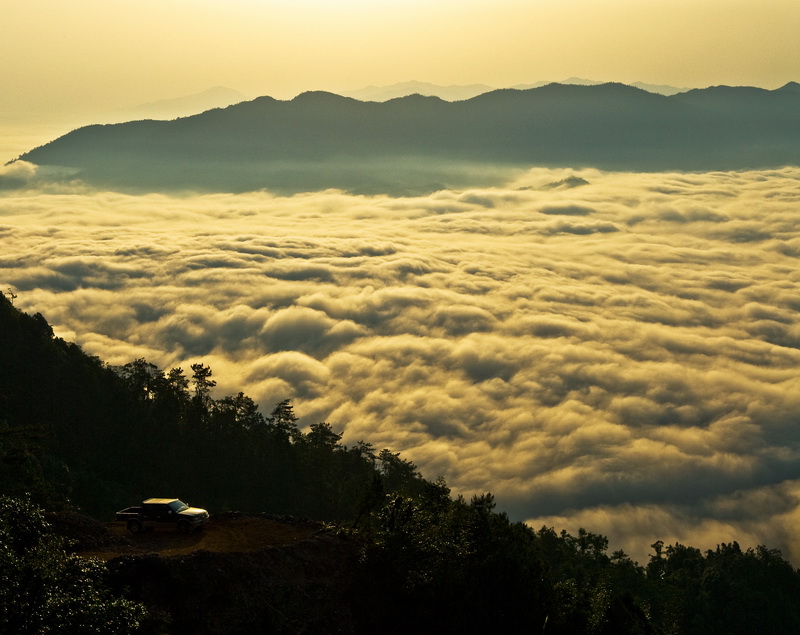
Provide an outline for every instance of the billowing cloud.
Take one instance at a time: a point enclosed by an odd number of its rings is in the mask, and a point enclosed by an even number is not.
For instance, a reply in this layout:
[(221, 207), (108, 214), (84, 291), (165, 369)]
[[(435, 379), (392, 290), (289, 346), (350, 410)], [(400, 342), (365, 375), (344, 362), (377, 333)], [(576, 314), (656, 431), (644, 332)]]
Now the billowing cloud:
[(74, 178), (75, 169), (60, 167), (44, 167), (22, 160), (16, 160), (4, 165), (0, 163), (0, 192), (8, 190), (25, 190), (36, 189), (40, 191), (77, 192), (87, 192), (89, 187)]
[(514, 518), (575, 530), (580, 526), (608, 534), (613, 545), (640, 557), (657, 538), (710, 548), (718, 541), (764, 542), (800, 563), (800, 545), (792, 530), (800, 514), (800, 327), (797, 259), (800, 255), (800, 168), (767, 171), (695, 174), (636, 174), (537, 169), (518, 176), (506, 187), (440, 191), (426, 197), (352, 196), (335, 190), (285, 197), (260, 193), (177, 197), (99, 192), (8, 190), (0, 200), (0, 284), (15, 288), (20, 308), (42, 312), (60, 333), (114, 365), (142, 356), (166, 368), (203, 361), (212, 366), (219, 396), (243, 390), (269, 411), (276, 401), (292, 397), (303, 425), (327, 420), (350, 444), (361, 439), (402, 452), (432, 478), (443, 474), (457, 493), (492, 491)]
[(0, 165), (0, 190), (16, 189), (24, 187), (35, 179), (37, 170), (37, 166), (31, 163), (23, 161), (19, 161), (6, 165)]

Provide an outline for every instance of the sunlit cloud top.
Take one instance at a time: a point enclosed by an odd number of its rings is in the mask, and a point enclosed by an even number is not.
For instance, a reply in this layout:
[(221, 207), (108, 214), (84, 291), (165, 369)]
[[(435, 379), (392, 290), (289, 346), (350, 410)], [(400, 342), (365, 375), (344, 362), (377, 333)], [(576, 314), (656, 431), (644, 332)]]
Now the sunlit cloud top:
[(43, 194), (47, 176), (17, 163), (2, 171), (7, 193), (0, 201), (0, 288), (14, 287), (22, 310), (42, 312), (60, 334), (114, 365), (142, 356), (164, 368), (202, 361), (213, 368), (219, 396), (243, 390), (268, 410), (279, 400), (293, 398), (303, 426), (326, 420), (351, 443), (361, 439), (405, 453), (431, 479), (443, 474), (455, 491), (468, 494), (491, 490), (514, 518), (576, 530), (580, 525), (606, 534), (627, 550), (661, 539), (710, 548), (720, 541), (776, 545), (798, 563), (800, 548), (794, 529), (800, 514), (800, 439), (796, 423), (800, 405), (800, 365), (798, 168), (750, 172), (632, 174), (538, 169), (519, 175), (505, 187), (441, 191), (425, 197), (352, 196), (333, 190), (284, 198), (266, 193), (177, 197), (94, 192), (69, 181)]

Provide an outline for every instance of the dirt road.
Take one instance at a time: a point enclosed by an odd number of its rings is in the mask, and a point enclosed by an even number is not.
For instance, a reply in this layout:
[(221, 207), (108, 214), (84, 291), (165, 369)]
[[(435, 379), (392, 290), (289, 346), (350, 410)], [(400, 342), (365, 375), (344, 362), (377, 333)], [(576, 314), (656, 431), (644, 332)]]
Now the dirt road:
[(172, 527), (158, 527), (135, 535), (128, 532), (123, 522), (102, 523), (77, 515), (61, 515), (49, 521), (75, 542), (74, 551), (81, 556), (98, 558), (106, 560), (125, 555), (156, 554), (162, 556), (186, 555), (196, 551), (203, 551), (223, 553), (243, 553), (276, 546), (288, 546), (308, 538), (320, 530), (316, 523), (256, 516), (229, 514), (212, 516), (205, 525), (189, 534), (182, 534)]

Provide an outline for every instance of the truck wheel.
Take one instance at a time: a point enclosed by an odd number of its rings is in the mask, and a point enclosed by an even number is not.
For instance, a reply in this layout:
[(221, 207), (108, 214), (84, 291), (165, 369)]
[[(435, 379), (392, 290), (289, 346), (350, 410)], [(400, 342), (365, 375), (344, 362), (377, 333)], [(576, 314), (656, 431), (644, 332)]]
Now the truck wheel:
[(190, 526), (189, 522), (185, 520), (181, 520), (180, 522), (179, 520), (177, 527), (180, 533), (188, 534), (190, 530)]
[(140, 533), (142, 529), (142, 525), (140, 521), (136, 519), (132, 519), (128, 521), (127, 526), (128, 531), (132, 533), (132, 534), (136, 534)]

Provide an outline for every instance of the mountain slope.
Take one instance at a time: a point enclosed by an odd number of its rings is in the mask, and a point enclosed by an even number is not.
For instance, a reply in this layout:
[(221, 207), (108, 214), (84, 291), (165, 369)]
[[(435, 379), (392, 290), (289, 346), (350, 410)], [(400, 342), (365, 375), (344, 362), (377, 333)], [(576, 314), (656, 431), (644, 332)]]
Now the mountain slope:
[[(552, 84), (529, 90), (500, 89), (458, 102), (414, 95), (381, 103), (367, 102), (323, 92), (306, 92), (287, 102), (264, 97), (169, 122), (143, 121), (82, 128), (19, 157), (35, 164), (76, 168), (80, 178), (99, 185), (147, 189), (196, 189), (236, 191), (265, 188), (294, 191), (324, 187), (390, 191), (393, 186), (436, 187), (448, 169), (466, 165), (497, 164), (512, 166), (588, 166), (619, 170), (698, 170), (761, 168), (800, 163), (800, 92), (789, 90), (718, 87), (691, 91), (668, 97), (621, 84), (606, 84), (589, 86)], [(411, 183), (420, 173), (432, 182)]]

